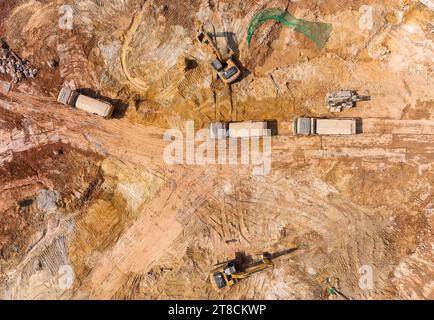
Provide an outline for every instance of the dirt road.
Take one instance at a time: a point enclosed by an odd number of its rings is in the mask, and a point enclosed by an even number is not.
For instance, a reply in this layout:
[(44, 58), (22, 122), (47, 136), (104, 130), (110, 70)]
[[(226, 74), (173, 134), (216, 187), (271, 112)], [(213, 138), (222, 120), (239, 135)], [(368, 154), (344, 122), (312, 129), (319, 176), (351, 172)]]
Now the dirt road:
[[(432, 21), (434, 12), (418, 1), (327, 1), (290, 2), (285, 0), (257, 1), (254, 5), (245, 1), (168, 1), (150, 0), (140, 9), (135, 1), (90, 1), (74, 6), (74, 30), (59, 29), (59, 1), (42, 2), (34, 0), (2, 13), (0, 30), (14, 51), (40, 69), (36, 80), (14, 85), (11, 94), (0, 97), (0, 270), (0, 298), (72, 298), (171, 299), (175, 298), (286, 299), (325, 299), (329, 277), (336, 280), (341, 291), (351, 298), (433, 298), (432, 243), (434, 164), (433, 54)], [(246, 120), (275, 119), (279, 124), (279, 135), (272, 138), (272, 170), (267, 176), (253, 176), (251, 165), (167, 165), (163, 158), (165, 128), (184, 128), (187, 119), (195, 120), (198, 129), (215, 120)], [(305, 246), (276, 262), (276, 268), (258, 273), (227, 292), (216, 294), (206, 278), (213, 265), (242, 252), (247, 256)], [(298, 18), (332, 24), (333, 30), (325, 48), (318, 48), (302, 34), (275, 23), (264, 24), (256, 34), (249, 49), (244, 38), (252, 16), (267, 6), (284, 7)], [(195, 40), (197, 26), (211, 20), (220, 50), (230, 46), (243, 70), (243, 79), (229, 89), (218, 82), (209, 64), (211, 58)], [(291, 130), (293, 116), (361, 117), (363, 134), (343, 137), (295, 137)], [(117, 105), (114, 119), (106, 120), (54, 102), (61, 85), (97, 92)], [(323, 100), (327, 92), (345, 88), (356, 89), (372, 98), (341, 114), (329, 114)], [(58, 268), (68, 264), (76, 274), (73, 286), (66, 290), (58, 286)], [(361, 289), (358, 282), (362, 265), (373, 269), (375, 287), (371, 290)], [(59, 61), (58, 69), (50, 69), (46, 63), (51, 58)]]

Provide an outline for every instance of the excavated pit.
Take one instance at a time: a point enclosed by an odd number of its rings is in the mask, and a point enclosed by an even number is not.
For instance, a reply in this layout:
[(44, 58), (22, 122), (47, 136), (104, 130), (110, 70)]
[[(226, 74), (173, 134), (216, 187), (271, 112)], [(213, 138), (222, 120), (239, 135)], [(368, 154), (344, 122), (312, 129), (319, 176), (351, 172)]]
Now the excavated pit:
[[(183, 1), (70, 1), (75, 13), (72, 31), (59, 28), (59, 8), (64, 1), (6, 1), (0, 4), (0, 35), (21, 58), (29, 60), (39, 71), (36, 77), (13, 85), (10, 94), (0, 97), (0, 299), (90, 298), (95, 299), (337, 299), (326, 293), (332, 282), (351, 299), (433, 299), (432, 232), (434, 203), (434, 117), (433, 100), (434, 12), (429, 1), (303, 1)], [(250, 167), (227, 165), (167, 165), (163, 158), (165, 128), (184, 129), (186, 120), (194, 120), (196, 129), (204, 128), (212, 121), (277, 120), (279, 136), (272, 138), (272, 169), (268, 176), (253, 176)], [(292, 248), (298, 249), (275, 260), (275, 268), (258, 273), (222, 293), (213, 292), (207, 276), (216, 263), (233, 259), (236, 253), (256, 257), (265, 252), (277, 252)], [(325, 48), (319, 48), (301, 33), (269, 21), (258, 30), (249, 49), (245, 33), (254, 14), (267, 7), (285, 8), (297, 18), (332, 24), (333, 30)], [(294, 137), (290, 123), (294, 116), (356, 117), (363, 119), (363, 134), (349, 137)], [(230, 46), (243, 69), (242, 79), (229, 88), (217, 79), (210, 66), (211, 55), (194, 39), (200, 24), (221, 34), (217, 39), (218, 47)], [(115, 105), (114, 118), (107, 120), (58, 104), (55, 97), (64, 83), (95, 97), (102, 97)], [(326, 92), (349, 88), (372, 98), (341, 114), (330, 114), (323, 101)], [(374, 288), (366, 290), (358, 284), (364, 265), (373, 269)], [(53, 69), (47, 62), (53, 60), (60, 64)], [(65, 271), (72, 281), (63, 282)], [(11, 81), (6, 74), (0, 80)]]

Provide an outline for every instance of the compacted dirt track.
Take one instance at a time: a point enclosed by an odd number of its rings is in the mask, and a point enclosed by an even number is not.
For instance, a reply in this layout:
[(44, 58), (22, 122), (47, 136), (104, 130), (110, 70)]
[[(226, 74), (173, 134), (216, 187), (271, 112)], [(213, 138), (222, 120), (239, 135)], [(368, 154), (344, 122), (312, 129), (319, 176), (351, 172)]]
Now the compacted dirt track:
[[(317, 2), (259, 1), (253, 5), (247, 1), (189, 1), (182, 5), (175, 1), (72, 1), (75, 14), (73, 30), (60, 30), (57, 23), (60, 1), (31, 1), (2, 12), (0, 31), (10, 45), (22, 58), (27, 58), (40, 69), (37, 79), (16, 84), (7, 96), (0, 95), (0, 297), (6, 299), (70, 298), (123, 299), (336, 299), (326, 293), (333, 284), (348, 297), (366, 299), (433, 298), (432, 214), (434, 209), (434, 122), (432, 9), (418, 1), (350, 1)], [(276, 119), (279, 135), (272, 138), (270, 174), (262, 176), (252, 175), (252, 165), (168, 165), (162, 156), (169, 142), (162, 139), (167, 128), (183, 129), (190, 118), (198, 129), (215, 120)], [(195, 42), (196, 25), (209, 20), (218, 32), (233, 35), (229, 44), (246, 70), (242, 80), (228, 89), (213, 75), (209, 66), (210, 54)], [(284, 7), (299, 18), (328, 22), (334, 27), (325, 49), (317, 48), (300, 34), (272, 23), (265, 24), (256, 35), (249, 49), (245, 43), (245, 32), (252, 16), (259, 10), (271, 6)], [(216, 263), (233, 259), (236, 254), (256, 259), (264, 252), (277, 252), (294, 249), (275, 260), (275, 268), (255, 274), (224, 293), (213, 292), (207, 275)], [(292, 118), (301, 115), (324, 117), (354, 117), (362, 119), (362, 132), (354, 136), (296, 137), (292, 131)], [(57, 103), (55, 97), (63, 84), (112, 101), (116, 108), (114, 118), (106, 120)], [(324, 104), (325, 93), (342, 88), (358, 89), (372, 98), (341, 114), (330, 114)], [(373, 288), (360, 287), (361, 271), (366, 267), (373, 271)], [(68, 287), (63, 285), (65, 265), (73, 280)], [(57, 58), (59, 68), (49, 69), (47, 60)], [(219, 46), (224, 46), (227, 40), (217, 36)], [(37, 36), (46, 30), (47, 37)]]

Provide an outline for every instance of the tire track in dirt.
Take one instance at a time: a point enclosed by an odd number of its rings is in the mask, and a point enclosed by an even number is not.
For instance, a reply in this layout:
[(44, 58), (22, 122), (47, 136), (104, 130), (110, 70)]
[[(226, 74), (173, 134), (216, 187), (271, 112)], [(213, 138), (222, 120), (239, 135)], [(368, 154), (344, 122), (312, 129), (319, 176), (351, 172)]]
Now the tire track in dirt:
[(146, 82), (136, 78), (132, 76), (128, 68), (127, 57), (128, 54), (131, 49), (130, 45), (142, 20), (146, 10), (147, 9), (145, 5), (142, 5), (142, 7), (139, 11), (134, 14), (131, 25), (125, 34), (124, 41), (121, 50), (121, 64), (125, 75), (131, 84), (135, 87), (140, 91), (146, 92), (149, 88), (149, 86)]

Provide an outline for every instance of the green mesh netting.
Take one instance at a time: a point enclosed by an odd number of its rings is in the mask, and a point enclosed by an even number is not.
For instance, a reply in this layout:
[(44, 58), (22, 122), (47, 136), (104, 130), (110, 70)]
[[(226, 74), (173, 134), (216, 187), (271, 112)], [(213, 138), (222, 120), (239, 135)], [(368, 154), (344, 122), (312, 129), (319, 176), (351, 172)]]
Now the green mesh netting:
[(330, 24), (319, 22), (313, 22), (295, 18), (285, 10), (277, 8), (269, 8), (259, 12), (259, 13), (255, 15), (250, 24), (247, 34), (247, 41), (250, 48), (251, 39), (256, 30), (264, 23), (269, 20), (276, 20), (289, 27), (293, 28), (297, 31), (302, 33), (315, 42), (318, 47), (323, 48), (326, 44), (330, 36), (332, 25)]

